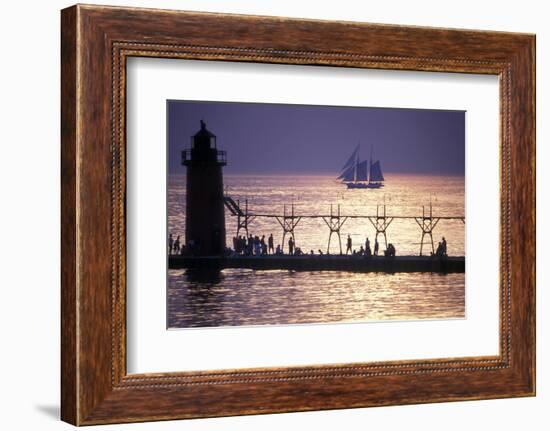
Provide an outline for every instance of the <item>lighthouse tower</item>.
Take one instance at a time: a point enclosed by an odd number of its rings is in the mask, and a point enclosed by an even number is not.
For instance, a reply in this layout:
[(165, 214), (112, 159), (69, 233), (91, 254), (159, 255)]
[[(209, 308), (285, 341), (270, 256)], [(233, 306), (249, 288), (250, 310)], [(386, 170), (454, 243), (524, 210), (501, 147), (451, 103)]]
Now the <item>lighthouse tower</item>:
[(225, 226), (222, 167), (226, 165), (226, 152), (217, 149), (216, 136), (207, 129), (205, 122), (201, 120), (201, 128), (191, 139), (191, 148), (182, 152), (182, 164), (187, 167), (186, 192), (186, 244), (190, 252), (199, 256), (213, 256), (223, 254), (225, 247)]

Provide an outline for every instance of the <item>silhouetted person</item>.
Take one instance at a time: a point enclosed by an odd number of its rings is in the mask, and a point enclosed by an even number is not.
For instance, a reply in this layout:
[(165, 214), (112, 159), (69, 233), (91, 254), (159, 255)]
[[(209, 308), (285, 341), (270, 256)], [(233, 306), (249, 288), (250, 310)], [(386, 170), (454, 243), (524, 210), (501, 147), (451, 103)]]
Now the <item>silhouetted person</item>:
[(255, 235), (253, 245), (254, 243), (254, 254), (256, 255), (260, 255), (261, 253), (261, 246), (260, 239), (257, 235), (256, 237)]
[(253, 247), (254, 239), (251, 234), (250, 234), (248, 238), (247, 247), (247, 255), (252, 255), (253, 253)]
[(281, 245), (277, 245), (275, 253), (276, 255), (280, 255), (284, 253), (282, 253)]
[(347, 255), (349, 251), (351, 254), (352, 250), (352, 240), (350, 235), (348, 233), (347, 242), (346, 255)]
[(378, 254), (379, 248), (379, 244), (377, 240), (377, 238), (375, 238), (374, 249), (374, 255), (377, 256)]
[(273, 234), (270, 234), (269, 238), (268, 239), (268, 252), (272, 254), (274, 253), (274, 243)]
[(442, 256), (447, 256), (447, 243), (445, 237), (442, 237), (442, 243), (441, 241), (442, 249)]
[(288, 245), (289, 251), (289, 255), (293, 255), (294, 253), (294, 247), (295, 245), (292, 236), (289, 238)]
[(370, 257), (372, 256), (372, 252), (370, 247), (370, 243), (367, 238), (367, 246), (365, 250), (365, 255), (366, 257)]
[(240, 239), (240, 250), (239, 250), (241, 254), (246, 254), (246, 238), (243, 234)]
[(173, 246), (174, 248), (174, 254), (176, 254), (180, 252), (180, 235), (178, 235), (176, 241), (175, 241)]
[(370, 249), (370, 241), (368, 237), (367, 236), (365, 243), (365, 250), (368, 249)]
[(237, 236), (235, 240), (235, 251), (237, 254), (241, 254), (242, 248), (242, 238), (241, 236)]
[(267, 244), (265, 239), (265, 235), (262, 235), (261, 239), (260, 240), (260, 244), (261, 254), (263, 255), (267, 255)]
[(174, 243), (173, 236), (172, 234), (169, 234), (168, 249), (169, 254), (171, 255), (172, 253)]

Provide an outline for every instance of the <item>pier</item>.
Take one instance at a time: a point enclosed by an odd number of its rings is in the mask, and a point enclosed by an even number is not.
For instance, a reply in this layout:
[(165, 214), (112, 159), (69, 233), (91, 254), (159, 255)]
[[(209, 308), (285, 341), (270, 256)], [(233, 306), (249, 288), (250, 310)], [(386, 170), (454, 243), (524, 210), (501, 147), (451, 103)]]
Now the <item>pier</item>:
[(169, 259), (169, 269), (219, 270), (229, 268), (241, 268), (257, 270), (326, 271), (375, 272), (393, 273), (404, 272), (465, 273), (465, 257), (405, 256), (390, 257), (380, 256), (373, 256), (369, 257), (361, 256), (331, 255), (305, 255), (301, 256), (277, 255), (260, 256), (196, 257), (191, 256), (171, 255)]

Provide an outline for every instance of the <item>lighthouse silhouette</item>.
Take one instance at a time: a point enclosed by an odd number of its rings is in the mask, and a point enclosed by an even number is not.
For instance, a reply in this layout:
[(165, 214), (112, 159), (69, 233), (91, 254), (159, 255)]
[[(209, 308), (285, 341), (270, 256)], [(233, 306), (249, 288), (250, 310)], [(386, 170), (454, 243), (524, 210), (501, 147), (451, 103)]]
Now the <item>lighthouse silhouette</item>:
[(207, 129), (205, 122), (201, 119), (199, 131), (191, 137), (191, 149), (182, 151), (182, 164), (187, 167), (186, 186), (186, 245), (191, 253), (198, 256), (213, 256), (223, 254), (226, 245), (222, 167), (226, 165), (226, 152), (217, 149), (216, 136)]

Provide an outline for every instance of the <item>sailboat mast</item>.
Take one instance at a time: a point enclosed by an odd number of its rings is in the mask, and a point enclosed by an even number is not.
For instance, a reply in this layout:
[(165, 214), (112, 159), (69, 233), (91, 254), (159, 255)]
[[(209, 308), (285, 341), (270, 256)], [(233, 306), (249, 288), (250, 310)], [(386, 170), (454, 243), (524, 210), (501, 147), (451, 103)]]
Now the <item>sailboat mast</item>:
[(371, 181), (372, 171), (372, 166), (373, 150), (373, 146), (371, 143), (371, 148), (369, 162), (368, 182), (370, 185)]
[(360, 146), (360, 142), (358, 142), (357, 149), (355, 166), (354, 175), (354, 182), (355, 184), (358, 180), (359, 161)]
[(355, 166), (354, 173), (354, 182), (357, 182), (358, 167), (359, 163), (359, 156), (357, 153)]

